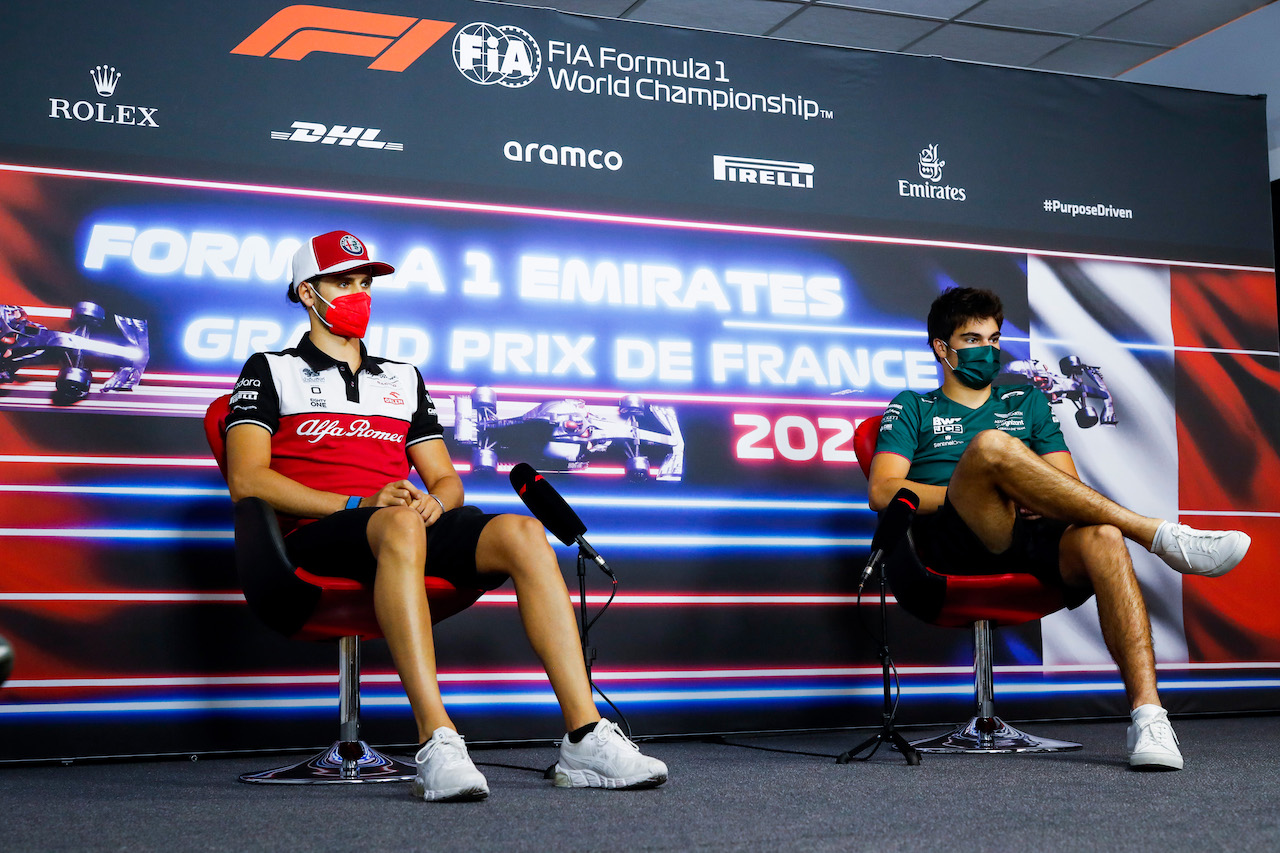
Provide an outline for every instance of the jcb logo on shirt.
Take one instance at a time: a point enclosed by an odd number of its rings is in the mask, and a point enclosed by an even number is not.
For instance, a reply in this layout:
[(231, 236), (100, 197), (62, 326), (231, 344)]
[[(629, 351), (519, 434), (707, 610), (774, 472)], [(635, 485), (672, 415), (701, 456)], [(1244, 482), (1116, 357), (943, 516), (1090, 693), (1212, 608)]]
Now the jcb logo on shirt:
[(960, 418), (936, 417), (933, 418), (933, 430), (934, 434), (963, 434), (964, 428)]

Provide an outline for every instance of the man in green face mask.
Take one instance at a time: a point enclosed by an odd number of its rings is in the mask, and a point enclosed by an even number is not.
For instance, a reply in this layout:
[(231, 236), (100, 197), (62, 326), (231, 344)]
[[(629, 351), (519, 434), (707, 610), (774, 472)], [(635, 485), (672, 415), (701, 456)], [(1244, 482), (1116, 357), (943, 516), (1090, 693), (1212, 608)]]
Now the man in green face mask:
[(1148, 616), (1124, 539), (1136, 542), (1182, 573), (1215, 577), (1227, 573), (1244, 558), (1251, 540), (1240, 531), (1199, 531), (1182, 524), (1141, 516), (1082, 484), (1046, 395), (1030, 385), (991, 385), (1000, 368), (1001, 302), (994, 292), (954, 287), (935, 299), (928, 317), (930, 345), (944, 373), (942, 387), (924, 395), (906, 390), (895, 397), (883, 417), (869, 480), (869, 504), (883, 510), (901, 487), (917, 493), (921, 506), (912, 528), (918, 551), (931, 568), (947, 574), (993, 574), (1027, 571), (1062, 589), (1071, 608), (1096, 595), (1102, 633), (1120, 671), (1132, 709), (1128, 738), (1129, 766), (1145, 770), (1177, 770), (1184, 766), (1175, 736), (1159, 700)]

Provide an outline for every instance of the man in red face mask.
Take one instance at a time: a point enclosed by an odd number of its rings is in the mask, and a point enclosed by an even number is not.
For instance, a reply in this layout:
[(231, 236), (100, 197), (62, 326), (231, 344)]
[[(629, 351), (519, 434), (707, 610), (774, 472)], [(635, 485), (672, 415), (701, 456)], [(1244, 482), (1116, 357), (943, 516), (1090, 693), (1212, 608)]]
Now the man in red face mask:
[[(347, 576), (373, 585), (376, 617), (386, 638), (417, 723), (419, 742), (414, 794), (430, 802), (487, 797), (487, 782), (473, 763), (442, 702), (437, 680), (430, 614), (422, 580), (425, 571), (462, 587), (492, 589), (512, 579), (524, 628), (559, 700), (566, 727), (554, 780), (559, 787), (645, 788), (664, 783), (668, 770), (661, 761), (642, 755), (614, 724), (600, 718), (591, 695), (567, 589), (541, 523), (527, 515), (490, 515), (464, 503), (463, 485), (450, 460), (435, 407), (415, 366), (368, 355), (361, 340), (369, 322), (373, 277), (394, 273), (392, 266), (371, 260), (363, 243), (347, 231), (333, 231), (313, 238), (300, 247), (292, 260), (289, 298), (308, 308), (311, 329), (292, 350), (252, 355), (239, 376), (227, 421), (228, 479), (233, 500), (255, 495), (271, 504), (279, 515), (287, 551), (297, 565), (331, 575), (339, 565)], [(410, 464), (420, 474), (425, 490), (408, 479)]]

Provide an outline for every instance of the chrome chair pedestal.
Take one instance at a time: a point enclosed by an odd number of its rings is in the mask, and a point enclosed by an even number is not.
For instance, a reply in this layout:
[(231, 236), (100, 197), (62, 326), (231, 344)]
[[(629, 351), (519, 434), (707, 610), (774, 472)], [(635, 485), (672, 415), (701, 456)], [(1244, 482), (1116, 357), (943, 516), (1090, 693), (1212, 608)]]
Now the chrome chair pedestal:
[(975, 717), (966, 723), (939, 737), (912, 742), (912, 746), (921, 753), (964, 753), (975, 754), (1053, 752), (1082, 749), (1082, 744), (1034, 736), (1010, 726), (998, 717)]
[(411, 780), (416, 773), (415, 765), (392, 758), (372, 748), (364, 741), (335, 741), (329, 748), (306, 760), (296, 764), (256, 773), (242, 774), (239, 781), (256, 784), (314, 784), (402, 782)]
[(1008, 725), (995, 714), (990, 621), (978, 620), (973, 623), (975, 693), (975, 715), (966, 723), (939, 737), (912, 742), (912, 746), (921, 753), (969, 753), (974, 754), (1069, 751), (1083, 748), (1082, 744), (1034, 736)]
[(322, 784), (409, 781), (416, 775), (416, 765), (387, 756), (371, 747), (359, 738), (359, 719), (360, 637), (346, 636), (339, 639), (340, 738), (323, 751), (299, 763), (266, 771), (240, 775), (239, 781), (257, 784)]

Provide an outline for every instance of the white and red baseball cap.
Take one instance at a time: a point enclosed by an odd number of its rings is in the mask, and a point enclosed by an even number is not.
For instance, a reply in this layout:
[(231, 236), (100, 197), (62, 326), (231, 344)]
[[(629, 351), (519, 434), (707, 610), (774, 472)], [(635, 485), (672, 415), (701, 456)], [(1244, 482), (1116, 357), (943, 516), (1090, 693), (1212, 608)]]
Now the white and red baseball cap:
[(394, 273), (394, 267), (388, 264), (371, 260), (363, 242), (347, 231), (337, 230), (316, 236), (301, 245), (293, 256), (291, 262), (291, 289), (296, 293), (297, 285), (321, 275), (337, 275), (364, 270), (374, 277)]

